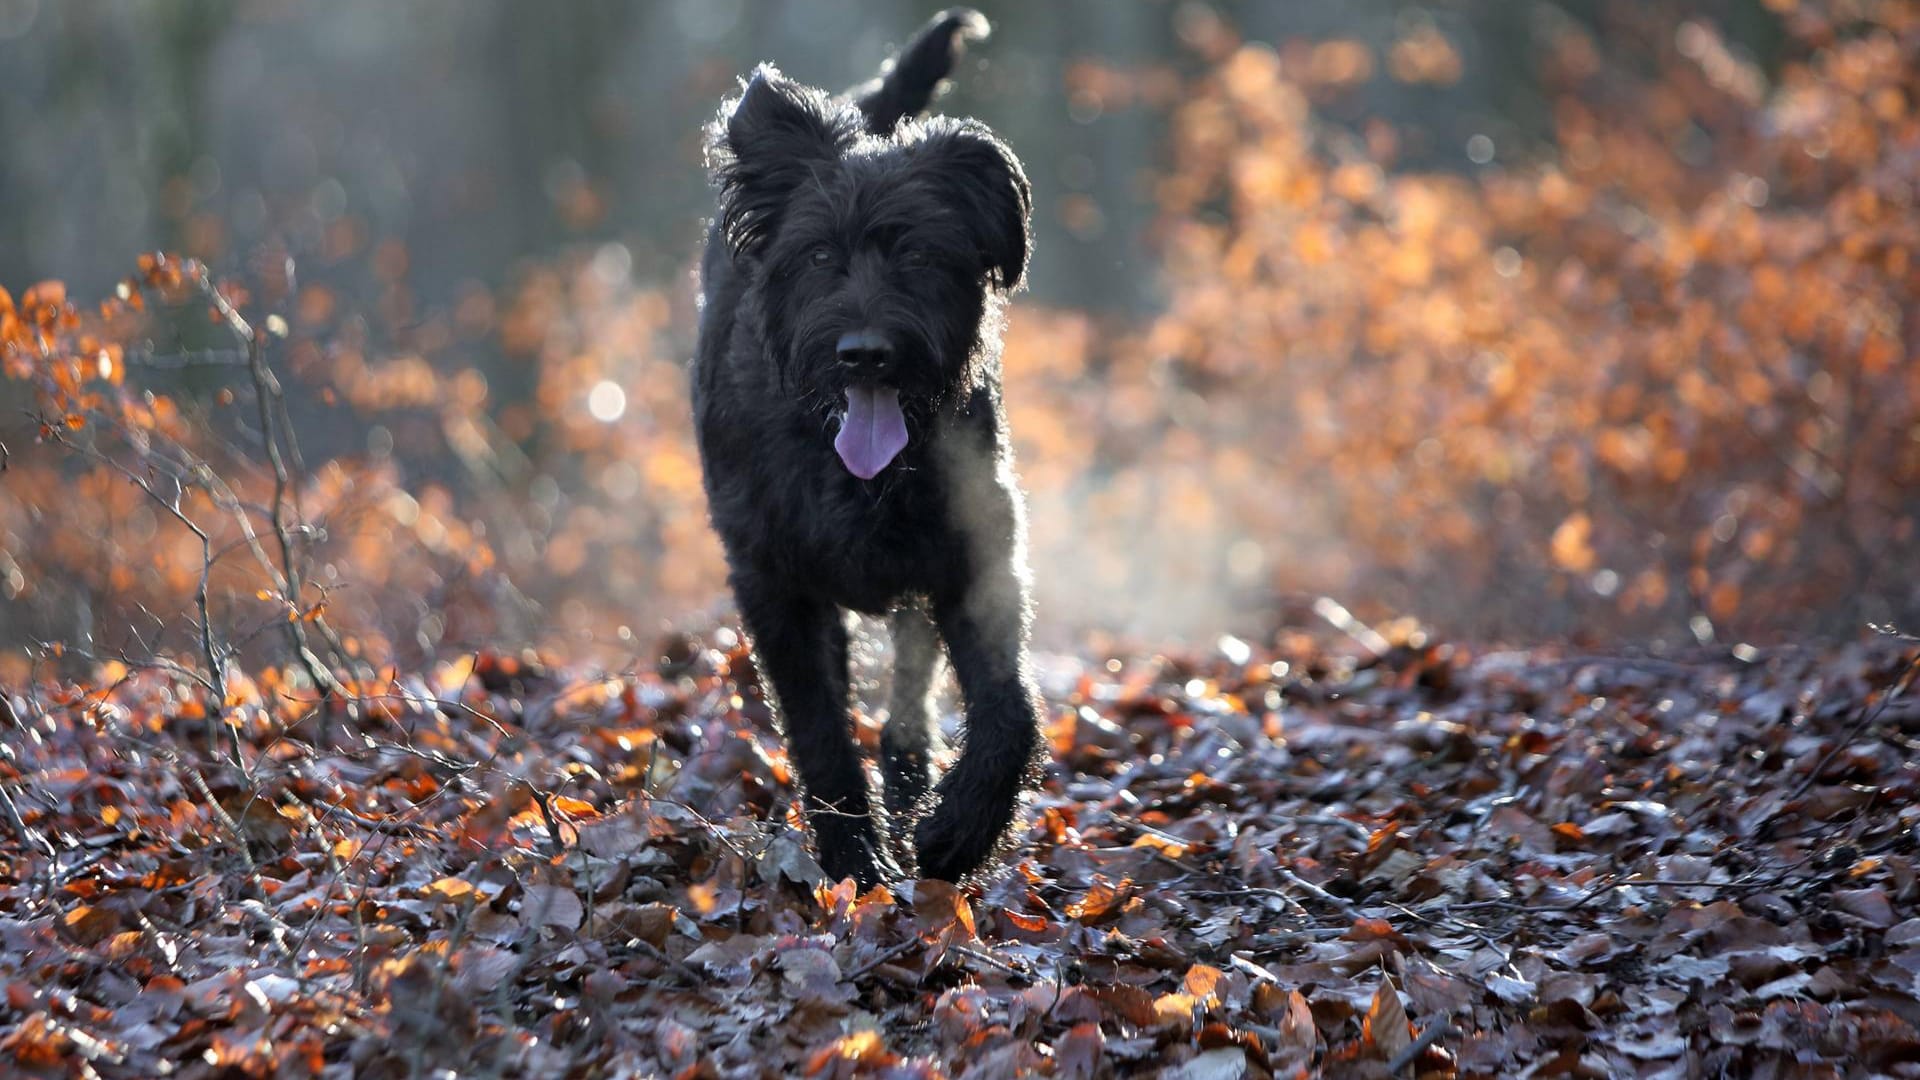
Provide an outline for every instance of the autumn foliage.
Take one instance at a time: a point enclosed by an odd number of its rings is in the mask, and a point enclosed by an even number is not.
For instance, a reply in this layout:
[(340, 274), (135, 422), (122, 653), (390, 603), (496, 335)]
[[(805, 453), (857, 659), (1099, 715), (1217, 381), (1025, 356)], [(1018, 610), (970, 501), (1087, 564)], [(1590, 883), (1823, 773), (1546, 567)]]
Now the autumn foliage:
[(1902, 5), (1867, 5), (1879, 23), (1787, 4), (1786, 24), (1810, 49), (1768, 84), (1706, 25), (1649, 17), (1644, 32), (1661, 77), (1633, 83), (1573, 24), (1561, 28), (1540, 66), (1555, 103), (1553, 157), (1458, 175), (1396, 174), (1397, 133), (1383, 123), (1346, 133), (1315, 126), (1312, 104), (1352, 73), (1317, 49), (1240, 45), (1222, 30), (1206, 41), (1221, 63), (1173, 113), (1174, 169), (1162, 179), (1169, 308), (1141, 337), (1116, 345), (1100, 379), (1110, 386), (1152, 386), (1154, 407), (1114, 410), (1112, 442), (1178, 461), (1193, 503), (1172, 511), (1260, 541), (1276, 560), (1275, 583), (1419, 611), (1450, 625), (1556, 633), (1599, 627), (1706, 637), (1801, 633), (1911, 614), (1920, 474), (1920, 368), (1912, 364), (1920, 272), (1911, 259), (1920, 228), (1907, 160), (1920, 146), (1913, 14)]
[[(0, 298), (0, 1060), (45, 1074), (156, 1075), (423, 1076), (453, 1039), (477, 1075), (1255, 1075), (1837, 1075), (1861, 1064), (1895, 1075), (1919, 1054), (1920, 889), (1914, 873), (1912, 639), (1806, 646), (1920, 615), (1920, 380), (1917, 11), (1911, 3), (1773, 2), (1791, 44), (1779, 70), (1761, 71), (1709, 27), (1647, 5), (1623, 30), (1643, 47), (1631, 72), (1570, 21), (1536, 60), (1554, 120), (1546, 146), (1411, 168), (1389, 123), (1336, 124), (1323, 108), (1372, 78), (1446, 86), (1464, 62), (1438, 28), (1410, 22), (1397, 42), (1253, 42), (1189, 4), (1192, 75), (1080, 64), (1070, 78), (1104, 107), (1164, 109), (1169, 143), (1157, 174), (1160, 309), (1127, 319), (1015, 303), (1007, 344), (1008, 396), (1031, 515), (1054, 764), (1011, 872), (972, 892), (928, 882), (861, 896), (821, 877), (794, 818), (790, 772), (742, 642), (725, 624), (720, 556), (706, 526), (682, 370), (695, 316), (689, 289), (637, 282), (615, 243), (528, 265), (438, 311), (417, 303), (393, 242), (221, 260), (148, 254), (103, 302), (46, 281)], [(1500, 639), (1661, 646), (1632, 659), (1441, 644)]]

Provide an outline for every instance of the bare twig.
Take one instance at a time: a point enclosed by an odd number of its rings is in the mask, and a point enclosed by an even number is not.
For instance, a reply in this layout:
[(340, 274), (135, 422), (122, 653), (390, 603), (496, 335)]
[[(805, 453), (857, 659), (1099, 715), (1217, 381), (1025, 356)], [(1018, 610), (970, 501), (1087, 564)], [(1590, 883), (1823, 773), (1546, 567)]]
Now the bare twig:
[(566, 839), (560, 824), (556, 818), (553, 803), (554, 793), (537, 787), (529, 782), (522, 781), (533, 795), (549, 833), (549, 838), (555, 849), (555, 854), (564, 854), (571, 846)]
[(1393, 1057), (1387, 1064), (1388, 1073), (1397, 1073), (1409, 1066), (1423, 1053), (1436, 1042), (1443, 1038), (1455, 1037), (1461, 1033), (1449, 1023), (1432, 1024), (1417, 1038)]
[(1649, 657), (1584, 654), (1529, 665), (1527, 670), (1535, 672), (1558, 671), (1588, 667), (1603, 667), (1639, 670), (1651, 673), (1685, 678), (1698, 675), (1702, 669), (1671, 661)]
[[(208, 710), (208, 744), (210, 752), (218, 754), (220, 729), (223, 725), (228, 696), (224, 661), (214, 639), (209, 606), (209, 582), (211, 571), (217, 560), (209, 532), (183, 510), (177, 496), (170, 498), (156, 489), (151, 480), (96, 449), (61, 440), (61, 444), (117, 472), (142, 491), (150, 500), (194, 535), (201, 545), (203, 562), (195, 593), (200, 651), (207, 669), (205, 684), (212, 698)], [(245, 766), (238, 749), (236, 736), (235, 760), (244, 771)]]
[(246, 839), (237, 822), (219, 802), (199, 770), (181, 761), (176, 756), (168, 755), (173, 759), (169, 762), (183, 774), (194, 789), (207, 803), (211, 811), (233, 838), (235, 848), (241, 859), (249, 876), (256, 874), (257, 868), (248, 846)]
[(1291, 816), (1281, 820), (1296, 824), (1319, 825), (1343, 830), (1364, 846), (1372, 840), (1372, 832), (1358, 822), (1332, 815), (1304, 814)]
[(1278, 873), (1292, 885), (1334, 908), (1349, 918), (1357, 918), (1358, 914), (1355, 908), (1349, 901), (1330, 893), (1321, 887), (1302, 878), (1286, 867), (1277, 867)]
[(129, 351), (126, 355), (127, 362), (155, 370), (172, 371), (212, 367), (244, 367), (250, 362), (245, 350), (190, 350), (162, 353), (149, 348), (138, 351)]
[(4, 810), (5, 815), (10, 825), (16, 832), (23, 847), (38, 849), (50, 859), (57, 858), (57, 851), (46, 837), (27, 825), (17, 806), (4, 786), (0, 786), (0, 810)]
[(1028, 972), (996, 957), (984, 950), (961, 944), (957, 944), (950, 947), (949, 951), (959, 954), (975, 961), (1009, 974), (1025, 976)]
[(1329, 597), (1321, 596), (1312, 603), (1313, 612), (1332, 626), (1345, 634), (1376, 658), (1383, 656), (1391, 650), (1391, 644), (1384, 636), (1357, 618), (1343, 605)]
[(884, 950), (871, 960), (849, 971), (843, 978), (849, 982), (863, 978), (892, 963), (913, 949), (915, 945), (920, 944), (920, 938), (909, 938)]
[(1850, 746), (1859, 735), (1877, 721), (1893, 701), (1901, 697), (1914, 681), (1916, 673), (1920, 673), (1920, 652), (1916, 652), (1892, 687), (1881, 698), (1871, 710), (1863, 710), (1861, 715), (1819, 760), (1814, 767), (1798, 784), (1785, 802), (1792, 803), (1800, 799), (1838, 755)]
[(628, 944), (632, 948), (672, 971), (693, 986), (701, 986), (711, 981), (707, 976), (684, 962), (673, 958), (663, 950), (642, 938), (633, 938)]
[[(273, 475), (274, 487), (269, 510), (270, 523), (280, 551), (286, 601), (297, 606), (304, 591), (300, 560), (296, 555), (293, 534), (288, 519), (288, 492), (292, 480), (281, 450), (282, 431), (277, 421), (275, 405), (284, 397), (281, 386), (266, 360), (264, 339), (215, 284), (203, 266), (198, 269), (196, 284), (246, 349), (249, 373), (254, 386), (261, 436)], [(324, 663), (312, 652), (300, 619), (291, 619), (287, 622), (289, 641), (304, 670), (323, 695), (340, 693), (340, 686)]]

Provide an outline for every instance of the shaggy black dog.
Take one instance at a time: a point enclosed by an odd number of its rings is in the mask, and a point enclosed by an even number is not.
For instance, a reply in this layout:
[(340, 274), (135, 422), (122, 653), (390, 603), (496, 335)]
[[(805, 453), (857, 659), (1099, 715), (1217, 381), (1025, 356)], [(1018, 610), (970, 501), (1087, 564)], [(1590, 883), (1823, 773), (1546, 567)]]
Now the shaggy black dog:
[[(1030, 185), (1013, 153), (982, 124), (949, 118), (917, 119), (967, 39), (985, 36), (983, 18), (958, 9), (935, 18), (871, 83), (835, 98), (761, 66), (720, 112), (707, 143), (719, 204), (703, 261), (703, 303), (692, 400), (712, 520), (727, 550), (734, 593), (761, 673), (774, 692), (824, 869), (866, 886), (913, 871), (954, 882), (974, 873), (1006, 842), (1022, 790), (1033, 781), (1041, 755), (1038, 699), (1026, 651), (1030, 619), (1024, 516), (1001, 400), (1001, 307), (1024, 274), (1029, 250)], [(885, 808), (874, 798), (851, 723), (847, 611), (890, 615), (896, 656), (890, 717), (882, 737)], [(934, 695), (945, 644), (966, 705), (965, 740), (956, 764), (933, 786)]]

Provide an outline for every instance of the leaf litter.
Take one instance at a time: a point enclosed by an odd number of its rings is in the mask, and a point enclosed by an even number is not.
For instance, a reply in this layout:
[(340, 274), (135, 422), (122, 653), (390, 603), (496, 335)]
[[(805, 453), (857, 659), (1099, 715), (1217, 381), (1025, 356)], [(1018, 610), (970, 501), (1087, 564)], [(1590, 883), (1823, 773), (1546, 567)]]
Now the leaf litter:
[(1916, 650), (1890, 637), (1840, 647), (1640, 659), (1406, 644), (1358, 657), (1298, 635), (1272, 649), (1049, 659), (1050, 768), (1020, 849), (1001, 875), (971, 889), (925, 880), (860, 893), (824, 878), (796, 824), (791, 771), (743, 649), (722, 631), (677, 639), (673, 665), (608, 674), (485, 655), (355, 686), (352, 707), (303, 700), (282, 672), (235, 680), (219, 758), (208, 754), (196, 690), (164, 669), (40, 679), (4, 690), (5, 757), (0, 759), (0, 1053), (21, 1075), (382, 1077), (423, 1075), (940, 1077), (1025, 1075), (1590, 1077), (1920, 1076), (1920, 885), (1916, 885), (1916, 713), (1897, 697)]

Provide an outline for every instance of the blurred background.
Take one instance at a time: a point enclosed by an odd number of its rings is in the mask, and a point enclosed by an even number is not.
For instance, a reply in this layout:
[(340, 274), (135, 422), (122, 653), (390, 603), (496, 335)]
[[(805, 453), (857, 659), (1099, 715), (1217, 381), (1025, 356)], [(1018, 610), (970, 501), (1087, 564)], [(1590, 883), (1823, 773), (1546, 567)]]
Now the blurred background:
[[(1328, 598), (1396, 636), (1419, 624), (1448, 635), (1715, 644), (1850, 632), (1917, 614), (1920, 380), (1915, 374), (1916, 4), (1872, 0), (1244, 3), (983, 3), (995, 35), (972, 51), (940, 109), (985, 120), (1021, 154), (1036, 188), (1036, 259), (1009, 333), (1010, 398), (1033, 515), (1043, 641), (1271, 638)], [(698, 132), (737, 76), (763, 58), (829, 89), (861, 81), (934, 10), (929, 4), (720, 0), (608, 3), (0, 0), (0, 281), (14, 292), (56, 278), (77, 310), (113, 293), (141, 251), (192, 256), (247, 290), (246, 311), (290, 328), (274, 351), (301, 444), (298, 541), (334, 618), (353, 618), (368, 652), (397, 657), (502, 640), (612, 647), (726, 610), (720, 564), (703, 520), (680, 367), (691, 346), (694, 251), (710, 206)], [(77, 458), (48, 443), (30, 406), (0, 419), (13, 462), (0, 494), (0, 646), (150, 622), (161, 637), (201, 569), (199, 544), (123, 481), (96, 474), (99, 455), (148, 453), (104, 423), (72, 430), (100, 454)], [(177, 311), (98, 331), (126, 350), (99, 408), (158, 394), (179, 411), (175, 437), (228, 472), (236, 497), (205, 506), (240, 531), (264, 476), (240, 371), (178, 359), (221, 346), (218, 333)], [(239, 624), (315, 598), (269, 597), (236, 558), (214, 568), (214, 608)], [(48, 376), (23, 358), (16, 356), (19, 397)]]
[[(583, 239), (621, 242), (641, 277), (666, 281), (684, 270), (711, 202), (700, 177), (699, 130), (738, 75), (769, 58), (795, 77), (836, 91), (865, 78), (937, 8), (927, 0), (666, 0), (660, 3), (579, 2), (558, 11), (501, 0), (82, 2), (0, 0), (0, 133), (13, 150), (0, 160), (0, 205), (35, 210), (0, 215), (0, 280), (24, 283), (55, 276), (92, 295), (125, 274), (126, 253), (165, 247), (233, 258), (268, 240), (323, 251), (329, 228), (407, 245), (409, 284), (425, 302), (451, 303), (469, 283), (497, 286), (514, 260), (545, 257)], [(1036, 4), (981, 2), (997, 33), (973, 52), (941, 108), (985, 120), (1019, 149), (1035, 186), (1040, 213), (1032, 296), (1050, 306), (1151, 312), (1161, 293), (1146, 232), (1155, 215), (1154, 181), (1168, 158), (1165, 108), (1179, 92), (1169, 75), (1197, 73), (1206, 58), (1194, 49), (1223, 22), (1261, 43), (1335, 42), (1367, 51), (1320, 56), (1346, 91), (1322, 104), (1330, 121), (1395, 125), (1400, 166), (1466, 171), (1472, 136), (1490, 139), (1497, 155), (1532, 155), (1552, 133), (1552, 101), (1539, 87), (1539, 35), (1565, 20), (1604, 35), (1604, 3), (1405, 2), (1184, 4), (1161, 0)], [(1709, 0), (1680, 6), (1724, 28), (1730, 45), (1763, 67), (1780, 62), (1782, 27), (1758, 0)], [(1443, 69), (1409, 81), (1387, 70), (1395, 43), (1445, 42)], [(1601, 38), (1612, 62), (1647, 69), (1638, 41)]]

